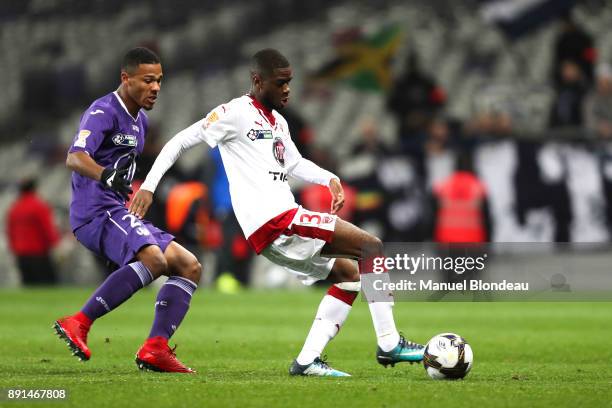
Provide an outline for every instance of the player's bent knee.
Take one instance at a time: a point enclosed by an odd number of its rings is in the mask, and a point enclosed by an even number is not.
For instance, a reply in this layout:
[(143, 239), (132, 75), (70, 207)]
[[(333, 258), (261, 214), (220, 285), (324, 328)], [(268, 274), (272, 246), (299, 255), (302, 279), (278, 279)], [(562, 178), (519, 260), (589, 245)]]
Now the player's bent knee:
[(198, 284), (201, 278), (202, 270), (202, 265), (193, 254), (192, 256), (187, 257), (180, 262), (181, 266), (175, 269), (174, 275), (180, 276), (193, 282)]
[(347, 259), (343, 258), (337, 258), (331, 271), (330, 276), (334, 282), (359, 282), (360, 280), (359, 270), (352, 260)]
[(368, 249), (368, 251), (372, 251), (377, 255), (382, 255), (384, 252), (384, 245), (381, 239), (377, 237), (370, 234), (368, 234), (368, 236), (367, 240), (365, 244)]
[(345, 268), (342, 269), (341, 277), (340, 281), (343, 282), (359, 282), (360, 280), (360, 276), (358, 268), (351, 264), (349, 267)]
[(161, 251), (149, 251), (138, 259), (146, 266), (153, 276), (155, 278), (156, 278), (162, 275), (166, 275), (168, 270), (168, 264), (166, 258)]
[(187, 277), (186, 278), (197, 284), (198, 284), (201, 278), (202, 271), (202, 267), (201, 263), (196, 260), (198, 259), (194, 259), (193, 262), (191, 262), (189, 267), (188, 268), (187, 267), (189, 276)]
[(356, 273), (352, 272), (349, 274), (345, 274), (343, 277), (343, 282), (359, 282), (360, 280), (360, 276), (358, 272)]

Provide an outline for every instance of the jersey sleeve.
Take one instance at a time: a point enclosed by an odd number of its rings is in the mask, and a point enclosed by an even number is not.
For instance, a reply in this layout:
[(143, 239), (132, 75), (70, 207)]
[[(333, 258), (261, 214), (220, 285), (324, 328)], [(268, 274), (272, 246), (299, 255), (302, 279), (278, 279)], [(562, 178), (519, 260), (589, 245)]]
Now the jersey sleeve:
[(205, 142), (212, 147), (214, 147), (235, 137), (237, 131), (234, 119), (232, 113), (227, 105), (221, 105), (214, 109), (203, 119), (202, 119), (176, 134), (173, 138), (168, 141), (156, 159), (144, 182), (141, 186), (141, 189), (154, 192), (162, 177), (168, 170), (184, 152), (201, 143)]
[(212, 149), (221, 143), (226, 142), (236, 137), (239, 125), (238, 120), (239, 117), (236, 111), (237, 107), (224, 104), (213, 109), (202, 122), (202, 125), (200, 131), (202, 140), (204, 140)]
[(92, 158), (102, 143), (106, 134), (113, 128), (113, 121), (112, 114), (108, 111), (94, 106), (88, 109), (83, 115), (81, 119), (78, 131), (69, 150), (70, 153), (78, 151), (86, 151)]
[(152, 167), (141, 186), (141, 189), (154, 192), (162, 177), (167, 171), (178, 159), (184, 152), (201, 143), (204, 141), (202, 130), (206, 119), (202, 119), (179, 132), (166, 143), (157, 157)]
[(311, 183), (327, 186), (332, 178), (338, 178), (336, 175), (320, 167), (313, 162), (303, 157), (298, 150), (295, 144), (290, 137), (286, 137), (284, 140), (288, 174), (293, 177)]

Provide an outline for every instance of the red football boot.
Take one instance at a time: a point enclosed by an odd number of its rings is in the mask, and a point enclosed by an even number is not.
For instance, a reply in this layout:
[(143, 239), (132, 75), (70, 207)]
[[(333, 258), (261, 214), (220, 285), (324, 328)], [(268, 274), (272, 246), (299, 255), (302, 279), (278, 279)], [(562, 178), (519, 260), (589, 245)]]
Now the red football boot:
[(87, 337), (90, 325), (84, 323), (73, 316), (70, 316), (59, 319), (54, 323), (53, 327), (60, 338), (66, 342), (73, 355), (77, 357), (82, 361), (86, 361), (90, 359), (91, 353), (87, 345)]
[(136, 363), (140, 370), (148, 370), (160, 372), (189, 373), (196, 373), (191, 368), (187, 367), (177, 359), (174, 350), (169, 347), (166, 339), (160, 336), (158, 336), (146, 340), (144, 344), (136, 354)]

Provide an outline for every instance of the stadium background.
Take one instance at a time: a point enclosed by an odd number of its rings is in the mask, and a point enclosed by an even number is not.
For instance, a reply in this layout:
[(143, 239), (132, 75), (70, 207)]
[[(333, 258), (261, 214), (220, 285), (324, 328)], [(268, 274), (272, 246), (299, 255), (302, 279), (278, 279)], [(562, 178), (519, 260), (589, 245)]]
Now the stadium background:
[[(80, 365), (51, 334), (51, 321), (78, 308), (109, 270), (76, 242), (69, 230), (70, 175), (63, 162), (81, 113), (93, 99), (116, 89), (121, 55), (132, 46), (147, 45), (161, 54), (165, 76), (161, 96), (150, 115), (153, 125), (140, 175), (166, 140), (215, 106), (248, 91), (248, 56), (262, 47), (276, 47), (290, 59), (293, 69), (291, 112), (297, 130), (293, 134), (307, 156), (342, 175), (352, 196), (348, 217), (389, 241), (431, 241), (435, 215), (431, 205), (431, 186), (449, 174), (464, 152), (470, 152), (475, 171), (487, 187), (492, 242), (540, 242), (540, 250), (521, 262), (577, 268), (578, 275), (592, 263), (605, 272), (612, 263), (609, 249), (593, 251), (585, 243), (609, 244), (612, 201), (611, 139), (585, 119), (578, 125), (552, 126), (550, 114), (563, 90), (579, 97), (581, 112), (595, 90), (600, 64), (612, 62), (612, 8), (607, 1), (528, 0), (512, 2), (466, 0), (349, 2), (276, 0), (215, 2), (206, 0), (144, 1), (25, 0), (0, 2), (0, 208), (0, 229), (4, 232), (7, 210), (18, 195), (18, 183), (26, 177), (37, 177), (40, 195), (51, 204), (63, 240), (54, 251), (61, 287), (23, 288), (5, 234), (0, 234), (0, 373), (0, 391), (9, 387), (68, 389), (67, 406), (199, 406), (485, 406), (605, 406), (610, 400), (609, 302), (520, 302), (470, 303), (397, 302), (394, 311), (398, 326), (412, 339), (423, 342), (435, 334), (451, 330), (466, 337), (475, 351), (475, 367), (465, 382), (432, 382), (419, 367), (405, 365), (385, 370), (373, 360), (375, 338), (367, 306), (357, 302), (339, 338), (325, 349), (334, 366), (354, 374), (348, 381), (288, 377), (286, 368), (301, 348), (323, 288), (308, 290), (260, 257), (233, 264), (249, 272), (253, 289), (232, 297), (214, 289), (213, 275), (228, 257), (245, 253), (239, 241), (221, 249), (221, 232), (235, 233), (218, 173), (218, 156), (198, 147), (182, 158), (156, 194), (157, 204), (150, 214), (160, 226), (176, 222), (204, 262), (206, 275), (181, 330), (172, 339), (184, 361), (200, 371), (197, 376), (181, 377), (139, 372), (133, 364), (134, 352), (149, 328), (156, 290), (141, 290), (127, 304), (96, 324), (89, 341), (96, 358)], [(584, 80), (578, 89), (560, 86), (554, 73), (559, 66), (555, 45), (561, 30), (560, 16), (571, 7), (576, 22), (594, 42), (572, 60), (584, 70)], [(166, 217), (166, 204), (177, 182), (204, 182), (209, 193), (186, 224)], [(397, 105), (414, 110), (421, 127), (401, 134)], [(321, 205), (320, 190), (303, 195), (303, 185), (294, 189), (307, 206)], [(413, 55), (418, 56), (419, 74), (405, 77)], [(260, 288), (289, 286), (303, 290), (264, 290)], [(393, 104), (393, 95), (417, 95)]]
[[(40, 194), (53, 206), (57, 225), (65, 235), (55, 253), (62, 283), (92, 284), (102, 278), (102, 269), (70, 236), (67, 215), (70, 191), (69, 174), (63, 162), (81, 113), (92, 100), (117, 87), (119, 59), (127, 48), (146, 44), (161, 54), (165, 76), (161, 97), (150, 116), (154, 127), (149, 137), (148, 158), (141, 162), (141, 177), (164, 142), (179, 130), (202, 117), (215, 106), (249, 90), (248, 57), (262, 47), (276, 47), (288, 57), (294, 69), (290, 113), (294, 136), (305, 155), (336, 172), (352, 187), (353, 199), (346, 216), (388, 241), (429, 241), (435, 216), (429, 205), (432, 186), (452, 172), (460, 152), (471, 151), (474, 168), (488, 189), (491, 242), (609, 242), (612, 213), (612, 166), (610, 134), (602, 135), (584, 119), (553, 123), (550, 112), (563, 91), (554, 73), (560, 62), (554, 47), (562, 29), (558, 17), (570, 9), (577, 24), (594, 40), (583, 56), (584, 89), (578, 92), (582, 107), (597, 87), (598, 68), (612, 61), (612, 8), (603, 1), (556, 1), (499, 2), (475, 1), (406, 2), (385, 1), (372, 5), (337, 2), (266, 1), (262, 5), (245, 2), (88, 1), (44, 1), (3, 2), (0, 8), (0, 31), (3, 98), (0, 102), (0, 228), (5, 229), (5, 214), (17, 194), (17, 182), (28, 176), (38, 177)], [(158, 209), (150, 214), (156, 224), (167, 226), (165, 202), (175, 182), (191, 180), (206, 183), (209, 193), (203, 205), (211, 225), (207, 237), (193, 236), (193, 244), (206, 243), (200, 250), (211, 281), (227, 211), (216, 199), (215, 159), (207, 150), (197, 148), (182, 158), (157, 194)], [(19, 279), (4, 234), (0, 240), (0, 286), (19, 286)], [(264, 260), (258, 260), (249, 268), (255, 271), (250, 282), (257, 286), (287, 284)], [(407, 106), (435, 125), (418, 124), (406, 131), (398, 122), (398, 113)], [(401, 83), (414, 59), (417, 65), (416, 89)], [(314, 192), (301, 198), (311, 207), (320, 201)], [(392, 101), (394, 93), (417, 92), (417, 96)], [(245, 249), (234, 245), (232, 255)]]

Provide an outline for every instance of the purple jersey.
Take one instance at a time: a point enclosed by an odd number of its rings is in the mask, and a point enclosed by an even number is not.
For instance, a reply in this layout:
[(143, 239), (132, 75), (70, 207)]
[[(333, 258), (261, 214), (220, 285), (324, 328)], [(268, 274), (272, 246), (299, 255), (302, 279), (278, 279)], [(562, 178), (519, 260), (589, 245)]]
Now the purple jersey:
[[(92, 157), (96, 163), (106, 168), (111, 167), (115, 168), (130, 165), (130, 169), (126, 177), (131, 181), (136, 168), (135, 159), (143, 150), (148, 123), (148, 119), (144, 111), (140, 110), (136, 119), (131, 116), (116, 91), (94, 101), (81, 117), (79, 128), (69, 152), (84, 151)], [(72, 198), (70, 210), (70, 221), (73, 231), (90, 221), (102, 212), (118, 205), (124, 205), (124, 200), (119, 194), (102, 186), (100, 182), (73, 172), (72, 177)]]

